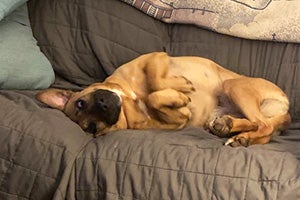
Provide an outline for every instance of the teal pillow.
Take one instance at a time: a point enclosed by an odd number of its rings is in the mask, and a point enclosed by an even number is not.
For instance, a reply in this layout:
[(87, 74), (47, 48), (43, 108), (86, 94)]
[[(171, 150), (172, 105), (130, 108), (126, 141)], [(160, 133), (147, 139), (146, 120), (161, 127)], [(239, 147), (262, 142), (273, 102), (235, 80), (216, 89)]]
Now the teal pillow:
[(18, 7), (25, 3), (28, 0), (1, 0), (0, 3), (0, 20), (2, 19), (12, 11), (16, 9)]
[(51, 64), (40, 50), (35, 39), (32, 34), (27, 9), (27, 5), (25, 3), (0, 21), (0, 89), (41, 89), (49, 87), (54, 82), (54, 73)]

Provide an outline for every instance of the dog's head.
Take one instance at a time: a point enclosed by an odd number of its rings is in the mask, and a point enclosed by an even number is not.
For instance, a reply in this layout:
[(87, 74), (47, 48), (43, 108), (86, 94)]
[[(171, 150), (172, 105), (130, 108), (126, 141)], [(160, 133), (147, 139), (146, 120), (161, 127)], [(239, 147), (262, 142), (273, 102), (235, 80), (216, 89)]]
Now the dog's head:
[(79, 124), (82, 129), (90, 133), (97, 134), (104, 134), (110, 131), (118, 129), (123, 129), (127, 128), (127, 124), (122, 106), (122, 96), (124, 95), (121, 90), (113, 86), (108, 86), (104, 84), (95, 84), (79, 92), (74, 92), (69, 90), (55, 89), (48, 89), (41, 92), (37, 94), (37, 99), (51, 107), (56, 108), (63, 111), (70, 119)]

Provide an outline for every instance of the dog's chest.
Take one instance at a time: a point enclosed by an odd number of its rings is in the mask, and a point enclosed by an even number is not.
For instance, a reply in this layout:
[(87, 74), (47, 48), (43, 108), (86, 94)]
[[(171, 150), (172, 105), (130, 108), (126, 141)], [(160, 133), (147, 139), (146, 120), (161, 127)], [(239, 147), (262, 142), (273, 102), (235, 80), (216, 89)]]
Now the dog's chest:
[(140, 111), (149, 119), (150, 117), (150, 115), (147, 107), (145, 103), (145, 102), (140, 99), (137, 100), (137, 105)]

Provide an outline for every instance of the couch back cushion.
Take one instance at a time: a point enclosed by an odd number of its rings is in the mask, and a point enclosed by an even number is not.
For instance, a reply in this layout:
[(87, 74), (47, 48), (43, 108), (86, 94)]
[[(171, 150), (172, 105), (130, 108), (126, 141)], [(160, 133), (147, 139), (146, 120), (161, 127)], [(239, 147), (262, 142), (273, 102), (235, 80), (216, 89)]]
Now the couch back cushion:
[(31, 0), (29, 4), (31, 20), (34, 33), (42, 50), (50, 60), (56, 73), (70, 82), (80, 85), (87, 85), (97, 81), (102, 81), (119, 66), (142, 54), (155, 51), (166, 51), (171, 55), (177, 56), (186, 55), (201, 56), (211, 59), (225, 67), (241, 74), (265, 78), (279, 85), (288, 95), (291, 101), (291, 110), (293, 117), (300, 120), (300, 107), (299, 103), (300, 93), (300, 72), (300, 44), (248, 40), (224, 35), (216, 33), (190, 25), (178, 24), (165, 24), (118, 0), (100, 0), (96, 1), (84, 0), (80, 3), (76, 3), (65, 0)]

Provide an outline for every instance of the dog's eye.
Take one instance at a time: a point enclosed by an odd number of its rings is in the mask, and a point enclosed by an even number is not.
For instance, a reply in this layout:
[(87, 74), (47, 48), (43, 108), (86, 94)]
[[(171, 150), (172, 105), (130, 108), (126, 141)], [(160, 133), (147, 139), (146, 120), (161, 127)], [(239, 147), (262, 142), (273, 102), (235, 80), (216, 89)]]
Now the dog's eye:
[(86, 109), (87, 105), (87, 102), (84, 100), (78, 99), (80, 100), (77, 100), (75, 104), (78, 109), (81, 110), (82, 110)]

